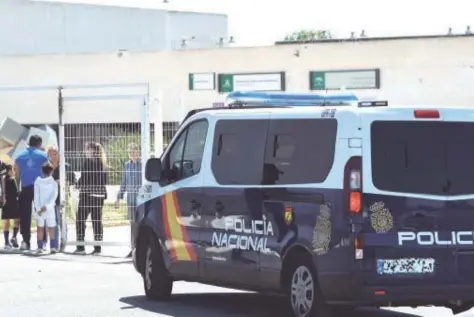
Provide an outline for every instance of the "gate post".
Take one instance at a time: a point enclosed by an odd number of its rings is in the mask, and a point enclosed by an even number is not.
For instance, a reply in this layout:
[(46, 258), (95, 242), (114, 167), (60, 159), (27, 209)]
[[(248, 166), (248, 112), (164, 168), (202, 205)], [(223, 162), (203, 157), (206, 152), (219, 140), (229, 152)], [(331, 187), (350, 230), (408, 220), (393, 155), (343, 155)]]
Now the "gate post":
[(60, 209), (61, 219), (58, 219), (58, 224), (61, 230), (60, 235), (60, 248), (63, 252), (67, 244), (67, 227), (66, 214), (67, 210), (66, 206), (67, 202), (66, 195), (66, 173), (65, 142), (64, 119), (63, 121), (64, 109), (62, 91), (61, 85), (58, 89), (58, 113), (59, 123), (58, 127), (59, 141), (59, 150), (58, 148), (60, 159), (59, 169), (60, 179)]
[(143, 101), (142, 113), (141, 128), (141, 150), (142, 172), (142, 184), (146, 183), (145, 182), (145, 167), (146, 163), (149, 158), (150, 148), (150, 127), (149, 104), (149, 91)]
[(160, 89), (158, 93), (155, 109), (154, 124), (154, 153), (155, 157), (160, 158), (163, 152), (163, 110), (163, 93)]

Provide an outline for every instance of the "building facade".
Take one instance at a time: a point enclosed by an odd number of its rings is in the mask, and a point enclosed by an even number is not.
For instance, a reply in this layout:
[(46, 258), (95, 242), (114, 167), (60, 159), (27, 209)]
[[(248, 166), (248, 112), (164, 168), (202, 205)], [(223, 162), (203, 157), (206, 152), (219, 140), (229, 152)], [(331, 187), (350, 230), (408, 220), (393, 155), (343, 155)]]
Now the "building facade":
[[(351, 42), (300, 44), (265, 47), (174, 51), (117, 53), (26, 56), (0, 56), (0, 86), (4, 86), (0, 93), (1, 113), (23, 123), (39, 124), (57, 121), (57, 92), (53, 90), (34, 91), (34, 87), (49, 85), (80, 85), (147, 82), (150, 87), (151, 116), (156, 116), (155, 102), (160, 104), (163, 121), (179, 121), (189, 109), (213, 106), (213, 102), (224, 101), (226, 92), (233, 90), (281, 90), (302, 92), (327, 90), (344, 87), (364, 98), (386, 100), (393, 104), (403, 104), (443, 106), (473, 106), (474, 96), (474, 37), (470, 36), (459, 37), (421, 38)], [(130, 117), (119, 104), (103, 104), (99, 102), (93, 107), (74, 103), (74, 118), (79, 122), (92, 119), (120, 122)], [(11, 90), (8, 86), (29, 86), (22, 90)]]
[[(20, 0), (1, 0), (0, 5), (0, 55), (33, 55), (54, 54), (99, 53), (125, 51), (154, 51), (170, 49), (192, 49), (213, 48), (217, 46), (220, 38), (228, 38), (228, 27), (227, 16), (222, 14), (171, 11), (155, 9), (129, 8), (99, 5), (38, 1)], [(182, 46), (184, 38), (186, 43)]]

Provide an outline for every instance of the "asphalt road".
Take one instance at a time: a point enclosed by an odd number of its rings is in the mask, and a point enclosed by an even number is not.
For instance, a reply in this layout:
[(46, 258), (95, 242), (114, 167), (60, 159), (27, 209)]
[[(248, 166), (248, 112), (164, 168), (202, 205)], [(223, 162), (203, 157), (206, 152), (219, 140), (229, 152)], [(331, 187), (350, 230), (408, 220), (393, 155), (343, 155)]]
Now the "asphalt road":
[[(204, 317), (236, 317), (240, 316), (261, 317), (284, 317), (284, 307), (280, 298), (236, 291), (194, 283), (178, 282), (174, 285), (174, 295), (172, 301), (167, 303), (159, 303), (146, 300), (144, 296), (141, 277), (134, 271), (131, 261), (124, 258), (127, 248), (104, 247), (105, 254), (101, 256), (77, 256), (65, 254), (49, 255), (38, 257), (0, 253), (0, 317), (49, 317), (53, 316), (70, 317), (96, 317), (145, 316)], [(403, 308), (395, 311), (371, 309), (361, 309), (351, 317), (408, 317), (412, 316), (443, 317), (452, 316), (451, 311), (441, 308), (421, 308), (417, 309)], [(469, 312), (462, 315), (464, 317), (474, 317), (474, 313)]]

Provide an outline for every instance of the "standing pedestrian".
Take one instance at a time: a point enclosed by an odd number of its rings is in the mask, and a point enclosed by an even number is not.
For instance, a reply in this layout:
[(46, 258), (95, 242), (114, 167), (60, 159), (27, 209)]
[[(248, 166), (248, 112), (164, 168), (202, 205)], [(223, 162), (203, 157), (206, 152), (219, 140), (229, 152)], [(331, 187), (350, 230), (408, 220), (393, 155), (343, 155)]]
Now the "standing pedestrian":
[[(18, 248), (17, 236), (20, 216), (19, 212), (18, 199), (18, 188), (17, 183), (14, 177), (13, 166), (9, 165), (5, 165), (5, 169), (6, 173), (2, 182), (2, 191), (4, 194), (4, 200), (2, 208), (2, 214), (1, 218), (4, 222), (4, 229), (5, 249)], [(13, 235), (11, 241), (9, 239), (11, 220), (13, 220), (14, 224)]]
[(57, 182), (52, 178), (53, 166), (47, 161), (42, 167), (42, 176), (37, 178), (34, 184), (34, 205), (36, 213), (37, 231), (37, 238), (38, 244), (37, 253), (40, 254), (44, 252), (45, 248), (43, 244), (44, 238), (44, 228), (48, 229), (50, 241), (50, 247), (51, 253), (58, 253), (58, 242), (55, 238), (55, 231), (57, 226), (55, 212), (55, 204), (58, 194), (58, 189)]
[[(129, 160), (124, 164), (120, 189), (115, 204), (115, 208), (119, 209), (119, 203), (124, 197), (124, 193), (127, 192), (127, 200), (126, 198), (128, 213), (128, 218), (130, 222), (131, 232), (131, 239), (133, 239), (133, 233), (136, 216), (137, 199), (138, 191), (142, 184), (142, 165), (139, 154), (139, 149), (138, 144), (132, 143), (128, 145), (128, 152)], [(131, 257), (132, 253), (131, 251), (127, 257)], [(134, 245), (133, 240), (130, 245)]]
[[(56, 241), (60, 241), (60, 250), (64, 251), (65, 247), (67, 232), (67, 224), (64, 220), (62, 216), (61, 209), (61, 193), (59, 181), (60, 179), (60, 164), (64, 164), (66, 173), (66, 189), (68, 184), (75, 184), (75, 177), (74, 173), (70, 169), (70, 165), (66, 162), (61, 162), (60, 159), (59, 153), (56, 147), (52, 147), (48, 148), (47, 153), (49, 162), (54, 169), (52, 175), (53, 179), (57, 182), (58, 186), (58, 195), (55, 204), (55, 210), (56, 222), (57, 226), (55, 232), (55, 237)], [(43, 244), (47, 246), (47, 230), (45, 227), (44, 240)]]
[(34, 183), (42, 174), (41, 166), (48, 160), (47, 155), (42, 149), (42, 138), (37, 135), (30, 136), (29, 143), (28, 142), (29, 147), (20, 153), (15, 160), (15, 171), (17, 180), (19, 180), (21, 189), (19, 196), (20, 224), (20, 230), (23, 240), (21, 246), (21, 250), (30, 250), (31, 246), (30, 242), (31, 238), (31, 225), (32, 209), (34, 194)]
[[(79, 189), (79, 204), (76, 219), (76, 232), (77, 242), (84, 242), (85, 237), (86, 221), (90, 213), (92, 220), (92, 224), (94, 237), (94, 241), (103, 241), (102, 211), (105, 199), (107, 199), (107, 192), (106, 188), (107, 180), (107, 161), (105, 152), (101, 144), (92, 142), (86, 144), (85, 151), (86, 158), (82, 164), (80, 171), (81, 175), (77, 185)], [(85, 254), (85, 246), (78, 245), (74, 254)], [(101, 247), (99, 244), (94, 246), (94, 250), (92, 254), (101, 254)]]
[(0, 161), (0, 191), (1, 195), (0, 200), (0, 206), (2, 206), (4, 205), (6, 200), (5, 185), (5, 181), (4, 177), (6, 174), (7, 173), (6, 168), (8, 164), (7, 164), (1, 160)]

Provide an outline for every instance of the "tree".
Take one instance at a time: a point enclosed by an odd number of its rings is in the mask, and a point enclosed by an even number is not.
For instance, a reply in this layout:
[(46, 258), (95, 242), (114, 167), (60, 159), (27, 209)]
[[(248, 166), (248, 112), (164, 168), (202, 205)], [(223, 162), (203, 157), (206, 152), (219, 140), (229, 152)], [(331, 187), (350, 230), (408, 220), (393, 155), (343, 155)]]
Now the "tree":
[(302, 29), (304, 30), (300, 30), (292, 32), (292, 33), (285, 36), (284, 40), (285, 42), (298, 41), (312, 41), (325, 40), (332, 39), (332, 35), (330, 31), (328, 30), (320, 29), (322, 30), (310, 30)]

